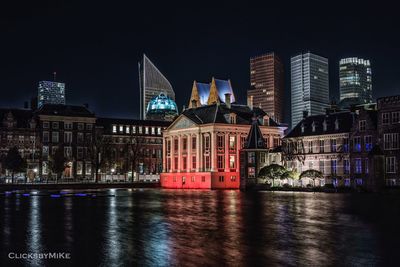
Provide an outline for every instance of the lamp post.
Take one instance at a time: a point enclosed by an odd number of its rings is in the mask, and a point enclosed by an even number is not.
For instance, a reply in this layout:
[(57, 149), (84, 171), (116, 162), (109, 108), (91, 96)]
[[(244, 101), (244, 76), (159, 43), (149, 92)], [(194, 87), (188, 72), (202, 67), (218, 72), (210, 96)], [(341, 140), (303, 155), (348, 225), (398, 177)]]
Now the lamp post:
[(35, 181), (37, 173), (38, 173), (38, 168), (34, 168), (33, 173), (34, 171), (34, 177), (33, 181)]
[(114, 182), (113, 176), (115, 171), (115, 169), (113, 168), (111, 168), (112, 182)]

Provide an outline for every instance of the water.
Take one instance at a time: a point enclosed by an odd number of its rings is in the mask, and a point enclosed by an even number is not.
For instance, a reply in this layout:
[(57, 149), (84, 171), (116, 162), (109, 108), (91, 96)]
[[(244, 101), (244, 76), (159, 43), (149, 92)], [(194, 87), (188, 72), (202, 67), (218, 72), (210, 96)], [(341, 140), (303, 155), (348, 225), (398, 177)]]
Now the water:
[[(400, 247), (400, 196), (395, 195), (299, 193), (220, 191), (195, 191), (147, 189), (143, 190), (109, 190), (98, 193), (96, 197), (86, 196), (64, 196), (53, 198), (47, 195), (37, 196), (0, 196), (0, 266), (23, 264), (27, 266), (61, 265), (98, 266), (125, 266), (129, 265), (152, 266), (244, 266), (337, 266), (347, 265), (372, 266), (395, 265)], [(9, 252), (66, 252), (71, 254), (71, 260), (8, 260)]]

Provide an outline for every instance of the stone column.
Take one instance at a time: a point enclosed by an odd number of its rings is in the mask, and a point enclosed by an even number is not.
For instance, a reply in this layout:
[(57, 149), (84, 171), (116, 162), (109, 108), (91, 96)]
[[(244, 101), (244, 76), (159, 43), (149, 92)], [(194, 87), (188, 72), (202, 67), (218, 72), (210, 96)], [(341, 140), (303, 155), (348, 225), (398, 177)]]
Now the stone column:
[(211, 132), (210, 141), (211, 141), (210, 148), (210, 156), (211, 166), (211, 170), (213, 173), (216, 169), (216, 153), (215, 153), (217, 149), (216, 146), (216, 139), (215, 141), (216, 134), (213, 132)]
[(225, 133), (224, 137), (225, 139), (225, 153), (224, 158), (225, 156), (225, 169), (224, 167), (225, 172), (229, 172), (230, 171), (229, 162), (229, 149), (230, 151), (229, 144), (229, 133)]
[(163, 138), (162, 151), (162, 172), (167, 172), (166, 159), (167, 154), (166, 149), (167, 137), (165, 137)]
[(178, 137), (178, 168), (177, 168), (179, 173), (180, 172), (182, 171), (182, 142), (181, 144), (182, 140), (182, 138), (180, 134)]
[(197, 139), (196, 142), (196, 172), (204, 170), (203, 169), (203, 165), (202, 155), (203, 157), (202, 148), (202, 136), (199, 132), (198, 134), (196, 134)]

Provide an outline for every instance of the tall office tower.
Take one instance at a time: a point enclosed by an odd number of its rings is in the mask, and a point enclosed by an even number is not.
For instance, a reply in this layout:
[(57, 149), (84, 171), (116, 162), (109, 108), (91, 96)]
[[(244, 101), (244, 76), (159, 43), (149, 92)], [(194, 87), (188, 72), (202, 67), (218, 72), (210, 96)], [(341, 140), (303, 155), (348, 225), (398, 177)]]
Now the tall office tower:
[(269, 53), (267, 54), (251, 58), (250, 59), (250, 77), (251, 89), (247, 91), (247, 96), (253, 96), (253, 105), (262, 109), (277, 121), (281, 123), (283, 119), (284, 93), (284, 73), (283, 64), (280, 58), (274, 53)]
[(39, 82), (38, 91), (38, 107), (40, 108), (42, 105), (47, 104), (61, 104), (65, 105), (66, 101), (65, 100), (65, 83), (63, 83), (52, 81), (41, 81)]
[(352, 104), (367, 104), (372, 102), (372, 75), (371, 70), (370, 61), (355, 57), (350, 58), (345, 58), (340, 60), (339, 65), (340, 93), (340, 103), (342, 107), (347, 107)]
[(146, 119), (146, 111), (150, 100), (158, 96), (162, 93), (166, 96), (175, 101), (175, 94), (173, 89), (170, 83), (166, 78), (155, 66), (149, 59), (146, 55), (143, 55), (142, 61), (138, 63), (139, 69), (139, 77), (140, 99), (140, 119)]
[(291, 116), (292, 118), (291, 127), (294, 128), (302, 119), (304, 113), (311, 115), (317, 115), (325, 113), (325, 109), (329, 106), (329, 84), (328, 63), (328, 59), (308, 52), (303, 54), (298, 55), (291, 58), (291, 104), (292, 112)]

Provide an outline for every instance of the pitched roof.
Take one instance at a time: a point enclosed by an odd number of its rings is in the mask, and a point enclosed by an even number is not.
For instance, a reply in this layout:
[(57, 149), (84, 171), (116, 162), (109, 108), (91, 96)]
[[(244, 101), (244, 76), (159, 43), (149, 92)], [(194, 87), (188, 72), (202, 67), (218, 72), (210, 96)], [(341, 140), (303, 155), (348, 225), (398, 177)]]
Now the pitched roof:
[[(231, 85), (230, 80), (225, 80), (217, 79), (213, 78), (213, 82), (214, 80), (218, 93), (218, 95), (220, 102), (225, 102), (225, 94), (227, 93), (231, 94), (231, 101), (232, 103), (236, 101), (234, 93)], [(198, 105), (207, 105), (208, 100), (210, 95), (211, 83), (207, 83), (195, 82), (194, 85), (197, 89), (200, 102)], [(189, 105), (190, 107), (190, 102)]]
[(48, 115), (61, 116), (82, 117), (95, 117), (95, 114), (90, 111), (84, 106), (67, 105), (57, 104), (45, 104), (35, 112), (39, 115)]
[[(301, 120), (284, 138), (288, 138), (304, 136), (309, 136), (329, 134), (350, 132), (356, 114), (349, 111), (345, 111), (343, 112), (334, 112), (336, 113), (309, 116)], [(339, 126), (338, 130), (335, 127), (335, 123), (337, 119)], [(325, 120), (327, 128), (324, 132), (323, 126)], [(315, 125), (315, 129), (313, 132), (313, 123)], [(302, 132), (302, 125), (304, 128), (304, 132)]]
[(17, 128), (29, 128), (29, 123), (30, 121), (33, 117), (33, 111), (30, 109), (26, 109), (6, 108), (0, 108), (0, 127), (4, 126), (3, 125), (3, 121), (7, 118), (8, 114), (12, 114), (14, 120), (16, 120), (17, 124)]
[[(231, 108), (229, 108), (223, 103), (217, 104), (203, 106), (196, 108), (186, 109), (182, 114), (197, 124), (219, 123), (228, 124), (230, 123), (230, 114), (236, 114), (236, 124), (244, 124), (248, 125), (252, 123), (254, 115), (258, 117), (262, 117), (267, 114), (262, 110), (258, 108), (251, 110), (248, 106), (235, 104), (231, 104)], [(273, 119), (269, 118), (269, 126), (280, 126)]]
[(253, 119), (252, 125), (249, 131), (244, 148), (247, 149), (265, 149), (265, 142), (261, 131), (259, 127), (259, 123), (257, 119)]

